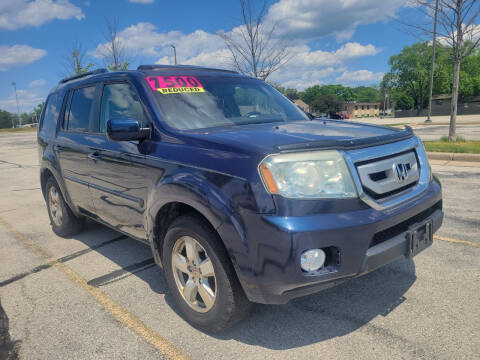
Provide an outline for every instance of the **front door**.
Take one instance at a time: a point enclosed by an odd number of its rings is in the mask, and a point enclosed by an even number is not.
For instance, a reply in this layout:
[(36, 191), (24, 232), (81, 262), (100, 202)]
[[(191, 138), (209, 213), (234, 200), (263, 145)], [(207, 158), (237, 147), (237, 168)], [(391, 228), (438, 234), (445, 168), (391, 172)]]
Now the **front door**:
[(147, 191), (148, 168), (144, 165), (145, 159), (144, 151), (145, 143), (137, 141), (110, 141), (105, 134), (107, 120), (115, 118), (132, 118), (142, 122), (145, 126), (148, 122), (143, 107), (134, 87), (127, 82), (104, 83), (101, 98), (99, 122), (95, 145), (90, 149), (91, 155), (89, 160), (90, 172), (90, 188), (97, 216), (104, 221), (120, 230), (140, 239), (145, 239), (145, 214)]

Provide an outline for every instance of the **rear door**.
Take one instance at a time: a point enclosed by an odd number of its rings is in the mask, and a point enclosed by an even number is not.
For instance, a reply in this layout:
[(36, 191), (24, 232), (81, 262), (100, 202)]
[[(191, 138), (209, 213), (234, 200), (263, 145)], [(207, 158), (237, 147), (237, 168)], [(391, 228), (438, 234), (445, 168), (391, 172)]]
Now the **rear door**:
[(145, 151), (148, 141), (110, 141), (105, 134), (106, 123), (109, 119), (120, 118), (133, 118), (148, 126), (149, 122), (143, 105), (133, 85), (126, 81), (114, 81), (104, 83), (100, 92), (100, 111), (95, 146), (90, 149), (91, 155), (89, 162), (91, 175), (90, 180), (90, 188), (97, 216), (111, 225), (137, 238), (145, 239), (145, 207), (147, 191), (148, 168), (144, 165), (145, 159)]
[(92, 137), (92, 131), (95, 118), (98, 117), (98, 88), (96, 84), (91, 84), (69, 90), (63, 116), (63, 121), (60, 127), (54, 147), (54, 151), (58, 159), (67, 190), (74, 206), (90, 212), (94, 212), (93, 204), (88, 186), (90, 177), (88, 159), (94, 139)]

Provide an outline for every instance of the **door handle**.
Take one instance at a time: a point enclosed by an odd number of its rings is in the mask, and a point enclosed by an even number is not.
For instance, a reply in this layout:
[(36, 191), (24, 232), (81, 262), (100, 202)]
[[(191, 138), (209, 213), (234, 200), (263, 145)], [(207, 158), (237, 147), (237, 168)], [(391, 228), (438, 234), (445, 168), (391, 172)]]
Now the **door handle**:
[(55, 151), (59, 153), (63, 151), (64, 150), (63, 146), (57, 145), (55, 145), (54, 148)]
[(88, 155), (87, 157), (95, 162), (96, 162), (101, 159), (101, 155), (98, 152), (94, 152), (89, 154)]

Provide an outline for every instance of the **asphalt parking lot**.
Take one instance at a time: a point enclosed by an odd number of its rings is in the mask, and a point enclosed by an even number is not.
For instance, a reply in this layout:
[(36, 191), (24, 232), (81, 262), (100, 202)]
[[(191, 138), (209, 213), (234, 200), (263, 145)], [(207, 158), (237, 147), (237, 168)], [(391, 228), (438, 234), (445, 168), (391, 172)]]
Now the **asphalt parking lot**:
[(412, 260), (403, 259), (367, 275), (326, 291), (293, 301), (284, 306), (258, 305), (248, 318), (233, 328), (214, 336), (204, 334), (189, 326), (172, 309), (162, 270), (153, 264), (149, 247), (100, 225), (90, 223), (85, 232), (70, 239), (58, 238), (51, 230), (39, 183), (35, 133), (0, 133), (0, 318), (0, 354), (0, 358), (9, 351), (23, 359), (264, 359), (268, 358), (309, 359), (480, 359), (480, 166), (466, 163), (454, 165), (437, 162), (432, 167), (443, 182), (446, 219), (432, 246)]

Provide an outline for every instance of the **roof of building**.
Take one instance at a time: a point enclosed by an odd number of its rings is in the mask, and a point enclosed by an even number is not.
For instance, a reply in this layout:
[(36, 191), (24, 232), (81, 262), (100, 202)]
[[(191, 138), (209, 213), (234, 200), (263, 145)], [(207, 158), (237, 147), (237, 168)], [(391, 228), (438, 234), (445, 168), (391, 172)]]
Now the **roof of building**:
[(344, 104), (361, 105), (377, 105), (382, 103), (380, 101), (376, 102), (365, 102), (349, 101), (345, 101)]

